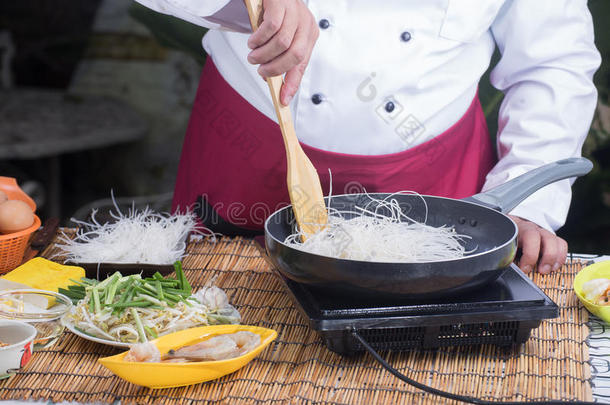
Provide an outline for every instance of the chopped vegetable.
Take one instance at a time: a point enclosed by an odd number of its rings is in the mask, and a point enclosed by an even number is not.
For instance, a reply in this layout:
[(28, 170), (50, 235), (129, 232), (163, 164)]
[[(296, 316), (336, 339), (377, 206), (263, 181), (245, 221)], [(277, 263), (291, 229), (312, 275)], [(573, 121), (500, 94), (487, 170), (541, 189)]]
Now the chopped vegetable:
[(69, 316), (77, 329), (96, 337), (130, 343), (143, 342), (167, 333), (195, 326), (224, 323), (239, 323), (240, 319), (239, 313), (229, 303), (223, 291), (217, 287), (205, 287), (202, 291), (208, 291), (213, 288), (215, 296), (214, 303), (225, 303), (220, 307), (191, 295), (192, 288), (185, 275), (180, 263), (175, 263), (176, 278), (165, 278), (157, 272), (153, 277), (143, 278), (139, 275), (122, 276), (118, 271), (102, 282), (84, 278), (61, 292), (74, 300), (79, 299)]

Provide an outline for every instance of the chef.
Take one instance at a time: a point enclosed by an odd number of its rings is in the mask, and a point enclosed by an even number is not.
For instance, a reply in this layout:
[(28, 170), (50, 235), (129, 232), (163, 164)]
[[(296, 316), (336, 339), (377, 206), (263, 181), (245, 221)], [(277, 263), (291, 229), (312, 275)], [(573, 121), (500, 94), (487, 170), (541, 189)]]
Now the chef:
[[(459, 198), (489, 189), (550, 161), (578, 156), (590, 125), (598, 96), (591, 79), (601, 60), (595, 47), (592, 20), (585, 0), (388, 0), (381, 2), (366, 0), (264, 0), (263, 22), (253, 34), (243, 0), (137, 0), (153, 9), (211, 29), (202, 40), (208, 59), (203, 70), (183, 148), (174, 197), (174, 208), (191, 207), (199, 211), (206, 226), (228, 234), (260, 232), (267, 215), (288, 203), (285, 152), (267, 84), (260, 78), (285, 74), (281, 95), (282, 104), (291, 106), (296, 132), (303, 148), (318, 171), (326, 194), (330, 185), (329, 168), (332, 173), (332, 194), (410, 190), (420, 193)], [(535, 269), (544, 274), (557, 270), (566, 259), (567, 243), (553, 233), (564, 224), (572, 196), (569, 179), (544, 187), (509, 213), (519, 227), (520, 266), (526, 273)], [(502, 57), (491, 73), (491, 83), (505, 94), (500, 110), (496, 149), (492, 146), (477, 93), (479, 80), (488, 67), (496, 45)]]

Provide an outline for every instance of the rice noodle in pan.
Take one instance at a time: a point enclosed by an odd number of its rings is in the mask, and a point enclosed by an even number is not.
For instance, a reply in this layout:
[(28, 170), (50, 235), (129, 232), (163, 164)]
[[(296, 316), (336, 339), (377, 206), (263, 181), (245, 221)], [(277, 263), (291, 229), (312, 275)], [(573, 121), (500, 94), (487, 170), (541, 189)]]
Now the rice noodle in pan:
[[(417, 193), (406, 191), (399, 191), (379, 200), (365, 192), (365, 196), (371, 200), (362, 207), (356, 205), (355, 210), (339, 210), (331, 207), (329, 195), (328, 223), (322, 230), (314, 234), (306, 234), (299, 229), (284, 240), (286, 245), (310, 253), (343, 259), (380, 262), (403, 262), (408, 263), (429, 262), (456, 259), (476, 250), (467, 251), (464, 245), (464, 239), (471, 239), (469, 235), (458, 234), (452, 226), (434, 227), (426, 224), (428, 213), (428, 209), (425, 199)], [(419, 222), (405, 213), (395, 196), (406, 194), (420, 196), (425, 208), (424, 222)], [(302, 236), (307, 236), (303, 242)]]

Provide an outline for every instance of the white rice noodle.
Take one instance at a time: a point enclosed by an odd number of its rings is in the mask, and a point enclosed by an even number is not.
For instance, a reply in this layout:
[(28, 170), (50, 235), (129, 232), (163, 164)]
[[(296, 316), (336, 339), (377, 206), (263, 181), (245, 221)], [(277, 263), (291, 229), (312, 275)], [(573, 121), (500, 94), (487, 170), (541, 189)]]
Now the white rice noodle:
[[(426, 225), (428, 210), (425, 199), (415, 192), (402, 191), (390, 195), (383, 199), (378, 199), (366, 194), (370, 201), (363, 207), (356, 206), (354, 211), (340, 211), (332, 208), (328, 208), (328, 224), (320, 231), (314, 234), (306, 234), (300, 230), (285, 239), (286, 244), (300, 250), (320, 255), (344, 259), (377, 262), (404, 262), (409, 263), (442, 261), (459, 258), (473, 251), (465, 251), (464, 242), (470, 236), (457, 234), (454, 228), (447, 226), (435, 227)], [(419, 223), (403, 212), (399, 202), (394, 196), (403, 194), (416, 195), (422, 199), (425, 209), (424, 221)], [(302, 236), (307, 236), (303, 243)]]
[(115, 203), (116, 213), (110, 213), (116, 222), (100, 224), (95, 217), (97, 211), (93, 210), (90, 223), (73, 219), (71, 220), (81, 227), (74, 239), (62, 234), (59, 254), (65, 256), (67, 261), (79, 263), (101, 263), (105, 262), (118, 263), (172, 264), (176, 261), (181, 259), (185, 251), (188, 236), (192, 232), (206, 235), (214, 239), (216, 235), (206, 228), (195, 229), (197, 223), (195, 215), (191, 212), (184, 214), (163, 214), (154, 212), (148, 207), (143, 210), (136, 210), (134, 205), (127, 214), (123, 214)]

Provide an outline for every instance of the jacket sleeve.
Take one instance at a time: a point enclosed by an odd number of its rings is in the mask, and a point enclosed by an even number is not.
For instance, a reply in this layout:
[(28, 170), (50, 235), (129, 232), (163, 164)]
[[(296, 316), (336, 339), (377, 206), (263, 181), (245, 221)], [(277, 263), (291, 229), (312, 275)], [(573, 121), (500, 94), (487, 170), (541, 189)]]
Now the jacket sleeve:
[[(502, 56), (491, 75), (491, 83), (505, 94), (499, 113), (497, 145), (499, 161), (488, 175), (483, 190), (491, 188), (541, 165), (564, 158), (580, 156), (583, 143), (590, 126), (597, 100), (597, 93), (592, 81), (592, 76), (600, 64), (600, 55), (595, 47), (592, 19), (585, 0), (509, 0), (502, 7), (492, 26), (492, 32)], [(540, 189), (514, 209), (511, 214), (527, 219), (551, 231), (558, 230), (565, 222), (571, 199), (571, 179), (558, 182)]]
[(245, 33), (251, 32), (251, 28), (246, 8), (243, 0), (135, 0), (143, 5), (156, 11), (165, 14), (171, 15), (197, 25), (212, 29), (221, 29)]

